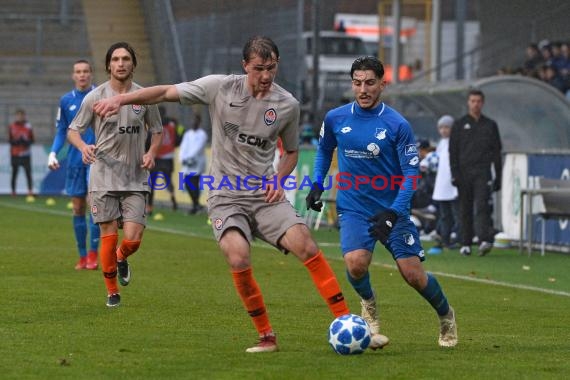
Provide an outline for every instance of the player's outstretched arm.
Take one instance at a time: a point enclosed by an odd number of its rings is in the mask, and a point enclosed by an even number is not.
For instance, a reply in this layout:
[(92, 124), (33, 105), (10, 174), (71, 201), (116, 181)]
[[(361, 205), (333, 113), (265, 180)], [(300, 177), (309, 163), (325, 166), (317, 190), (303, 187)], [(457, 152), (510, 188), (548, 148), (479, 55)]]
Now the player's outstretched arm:
[(147, 105), (156, 104), (162, 102), (175, 102), (179, 101), (178, 91), (174, 85), (160, 85), (158, 86), (143, 88), (132, 92), (121, 94), (108, 98), (98, 100), (94, 105), (93, 109), (96, 114), (104, 118), (118, 113), (120, 106), (132, 104), (142, 104)]

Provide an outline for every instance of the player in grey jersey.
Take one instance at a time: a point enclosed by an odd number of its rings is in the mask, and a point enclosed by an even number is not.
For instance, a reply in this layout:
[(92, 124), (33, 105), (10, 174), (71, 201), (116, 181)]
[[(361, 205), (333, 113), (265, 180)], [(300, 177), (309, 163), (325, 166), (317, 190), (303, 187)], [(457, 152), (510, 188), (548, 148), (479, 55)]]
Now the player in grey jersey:
[[(283, 189), (278, 182), (290, 174), (296, 165), (298, 157), (299, 104), (288, 92), (273, 82), (279, 61), (279, 50), (270, 38), (257, 36), (249, 39), (244, 46), (242, 65), (246, 75), (211, 75), (186, 83), (150, 87), (96, 102), (94, 111), (105, 118), (114, 115), (127, 104), (154, 104), (166, 101), (209, 105), (212, 124), (212, 159), (210, 173), (214, 178), (216, 190), (209, 193), (208, 209), (215, 236), (231, 270), (235, 287), (260, 336), (260, 341), (246, 352), (273, 352), (278, 350), (276, 338), (270, 323), (260, 289), (252, 274), (249, 245), (255, 236), (286, 252), (290, 251), (304, 263), (321, 295), (335, 316), (346, 315), (349, 311), (334, 273), (313, 239), (302, 219), (285, 199)], [(282, 139), (285, 152), (275, 173), (272, 164), (278, 138)], [(236, 189), (238, 178), (250, 177), (247, 188)], [(217, 186), (223, 183), (231, 184), (227, 186)]]
[[(107, 117), (100, 117), (93, 112), (93, 105), (99, 100), (134, 91), (143, 88), (132, 81), (133, 71), (137, 63), (134, 49), (127, 42), (117, 42), (109, 48), (106, 55), (106, 69), (111, 79), (90, 92), (83, 101), (79, 111), (69, 126), (68, 135), (69, 141), (82, 152), (83, 161), (92, 165), (90, 172), (89, 189), (91, 200), (91, 210), (94, 221), (99, 224), (101, 232), (101, 261), (105, 283), (107, 288), (107, 306), (114, 307), (120, 305), (120, 296), (117, 283), (117, 270), (120, 284), (124, 286), (129, 285), (131, 274), (126, 258), (136, 252), (140, 245), (146, 221), (145, 209), (147, 195), (150, 189), (148, 183), (149, 169), (154, 168), (154, 159), (162, 138), (162, 124), (157, 106), (131, 105), (121, 107), (114, 115)], [(82, 140), (80, 135), (90, 124), (93, 128), (96, 140), (94, 145), (88, 145)], [(123, 239), (117, 249), (119, 220), (123, 222)], [(145, 141), (148, 133), (152, 134), (150, 148), (145, 153)]]

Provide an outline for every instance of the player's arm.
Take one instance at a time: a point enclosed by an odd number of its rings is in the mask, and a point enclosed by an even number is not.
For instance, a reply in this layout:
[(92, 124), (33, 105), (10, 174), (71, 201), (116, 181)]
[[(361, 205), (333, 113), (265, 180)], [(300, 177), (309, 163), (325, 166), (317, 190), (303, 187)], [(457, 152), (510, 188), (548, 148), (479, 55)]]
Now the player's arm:
[(149, 127), (149, 133), (151, 133), (151, 139), (149, 148), (143, 156), (143, 162), (141, 166), (146, 169), (153, 169), (155, 165), (155, 158), (162, 142), (163, 134), (163, 128), (162, 123), (158, 109), (156, 105), (149, 106), (145, 115), (145, 122)]
[(68, 129), (67, 136), (68, 141), (79, 150), (82, 152), (82, 159), (85, 164), (90, 164), (95, 162), (95, 145), (89, 145), (85, 143), (81, 137), (81, 135), (78, 130), (74, 129)]
[[(419, 157), (417, 151), (415, 155), (406, 155), (410, 147), (416, 147), (416, 142), (411, 127), (407, 122), (403, 122), (398, 129), (397, 144), (397, 157), (402, 173), (402, 177), (400, 184), (394, 182), (394, 186), (399, 188), (398, 193), (389, 209), (399, 216), (407, 216), (409, 212), (412, 197), (417, 187), (418, 181), (420, 177), (419, 172)], [(397, 180), (394, 177), (393, 181)]]
[(284, 189), (282, 187), (286, 177), (290, 175), (296, 166), (298, 161), (298, 150), (292, 150), (288, 151), (286, 150), (281, 158), (280, 158), (276, 174), (274, 178), (276, 181), (275, 186), (270, 180), (267, 184), (265, 199), (267, 203), (283, 200), (285, 197)]
[(400, 217), (409, 217), (411, 199), (417, 186), (417, 182), (420, 178), (418, 169), (419, 163), (419, 158), (414, 137), (410, 126), (407, 122), (403, 122), (397, 127), (396, 146), (396, 152), (395, 159), (399, 162), (393, 162), (400, 165), (403, 177), (396, 183), (396, 175), (391, 178), (393, 185), (399, 187), (397, 195), (390, 207), (386, 209), (378, 210), (368, 221), (372, 223), (368, 231), (369, 235), (386, 245), (393, 228)]
[(67, 140), (82, 153), (82, 161), (86, 164), (92, 164), (96, 158), (96, 146), (94, 145), (85, 143), (80, 135), (91, 125), (93, 125), (94, 114), (91, 110), (94, 98), (93, 91), (84, 98), (79, 110), (69, 125), (67, 131)]
[(48, 168), (52, 170), (56, 170), (60, 167), (59, 163), (57, 159), (57, 155), (64, 145), (66, 140), (67, 134), (67, 128), (68, 122), (65, 114), (63, 111), (64, 107), (61, 101), (57, 112), (56, 123), (56, 130), (54, 138), (50, 152), (48, 156)]
[(162, 132), (158, 132), (151, 135), (151, 142), (148, 150), (143, 156), (143, 162), (141, 166), (142, 167), (149, 170), (153, 169), (155, 165), (155, 158), (162, 141)]
[(291, 173), (297, 164), (298, 159), (299, 139), (299, 133), (300, 123), (299, 125), (300, 111), (299, 104), (295, 100), (290, 114), (286, 118), (289, 122), (280, 130), (279, 135), (283, 147), (284, 153), (279, 162), (276, 174), (273, 181), (268, 184), (265, 195), (265, 201), (269, 203), (271, 202), (283, 200), (285, 197), (283, 186), (283, 182)]
[(136, 90), (132, 92), (121, 94), (108, 98), (98, 100), (93, 107), (94, 112), (98, 115), (104, 118), (118, 113), (120, 106), (132, 104), (139, 104), (150, 105), (165, 102), (179, 102), (179, 96), (177, 88), (173, 85), (159, 85)]
[(321, 126), (317, 151), (314, 164), (314, 170), (313, 183), (310, 191), (306, 198), (306, 207), (315, 211), (320, 212), (322, 208), (321, 196), (324, 191), (324, 181), (331, 164), (334, 150), (337, 146), (337, 142), (332, 130), (332, 118), (327, 114)]

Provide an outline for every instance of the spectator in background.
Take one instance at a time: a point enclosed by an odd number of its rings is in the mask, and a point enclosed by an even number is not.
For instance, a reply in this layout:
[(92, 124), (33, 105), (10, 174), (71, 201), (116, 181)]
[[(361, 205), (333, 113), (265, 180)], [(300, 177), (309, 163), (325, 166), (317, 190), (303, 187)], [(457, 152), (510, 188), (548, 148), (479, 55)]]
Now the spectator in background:
[(565, 83), (562, 78), (559, 74), (553, 63), (549, 65), (545, 65), (544, 70), (544, 82), (552, 86), (564, 94), (566, 89)]
[(28, 196), (27, 201), (33, 202), (33, 187), (31, 167), (31, 146), (34, 142), (34, 136), (31, 124), (26, 119), (26, 113), (22, 108), (15, 111), (15, 119), (13, 123), (9, 125), (8, 130), (10, 148), (12, 172), (11, 177), (11, 185), (12, 195), (16, 196), (16, 183), (20, 165), (24, 168), (28, 187)]
[(317, 142), (314, 130), (313, 123), (311, 122), (311, 118), (308, 113), (305, 113), (302, 118), (301, 129), (301, 144), (312, 145), (316, 145)]
[(435, 155), (434, 149), (428, 140), (421, 140), (416, 143), (420, 162), (419, 168), (420, 170), (421, 178), (418, 182), (418, 186), (412, 197), (412, 204), (411, 215), (417, 218), (419, 222), (418, 228), (426, 234), (428, 234), (435, 230), (436, 226), (436, 217), (437, 209), (432, 199), (433, 189), (435, 180), (435, 176), (437, 168), (437, 155)]
[(540, 52), (542, 59), (543, 64), (547, 65), (551, 65), (553, 61), (553, 58), (550, 44), (547, 42), (540, 46)]
[[(179, 145), (179, 140), (177, 136), (177, 125), (171, 118), (167, 117), (164, 106), (160, 106), (158, 107), (163, 125), (163, 136), (162, 141), (155, 159), (155, 167), (151, 171), (151, 177), (160, 181), (160, 176), (164, 176), (168, 182), (167, 188), (170, 194), (173, 212), (177, 210), (177, 203), (174, 190), (172, 174), (174, 169), (174, 155), (176, 147)], [(154, 186), (151, 186), (146, 211), (147, 215), (152, 215), (153, 210), (154, 196), (155, 191)], [(147, 147), (149, 143), (150, 133), (147, 139)]]
[(565, 89), (566, 97), (570, 100), (570, 44), (567, 42), (563, 42), (560, 46), (561, 58), (560, 63), (560, 67), (559, 72), (565, 85)]
[[(452, 128), (449, 144), (449, 150), (452, 179), (452, 184), (458, 188), (460, 207), (461, 233), (462, 245), (460, 253), (465, 256), (471, 255), (471, 246), (475, 229), (480, 242), (479, 249), (479, 256), (483, 256), (491, 251), (494, 238), (494, 232), (489, 205), (491, 197), (491, 191), (499, 191), (501, 187), (502, 163), (501, 151), (502, 146), (497, 123), (481, 113), (484, 103), (484, 95), (482, 91), (473, 88), (468, 94), (468, 114), (456, 120)], [(494, 181), (492, 180), (491, 163), (494, 168), (495, 176)]]
[(532, 43), (527, 46), (526, 51), (526, 58), (523, 64), (524, 75), (535, 77), (539, 76), (538, 75), (538, 71), (543, 62), (543, 60), (538, 47), (536, 44)]
[(206, 166), (206, 160), (205, 149), (208, 138), (207, 134), (201, 127), (201, 116), (197, 112), (194, 117), (194, 121), (192, 127), (184, 133), (180, 146), (179, 157), (185, 179), (184, 183), (192, 201), (192, 207), (189, 214), (195, 214), (203, 209), (199, 202), (201, 190), (200, 185), (200, 176), (205, 172)]
[(437, 204), (438, 213), (437, 224), (437, 230), (439, 237), (439, 241), (437, 245), (428, 251), (428, 253), (439, 253), (443, 247), (452, 247), (452, 234), (457, 235), (459, 228), (459, 214), (458, 193), (457, 189), (452, 183), (449, 155), (449, 139), (454, 121), (453, 116), (445, 115), (438, 120), (437, 125), (438, 132), (441, 137), (436, 149), (436, 153), (438, 158), (437, 173), (435, 179), (433, 194), (432, 198)]

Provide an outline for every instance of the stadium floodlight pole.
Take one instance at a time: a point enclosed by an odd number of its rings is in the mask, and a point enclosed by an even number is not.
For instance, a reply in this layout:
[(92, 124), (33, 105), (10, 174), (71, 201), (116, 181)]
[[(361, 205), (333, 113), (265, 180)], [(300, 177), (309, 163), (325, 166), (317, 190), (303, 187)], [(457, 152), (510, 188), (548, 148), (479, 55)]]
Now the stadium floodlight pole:
[(391, 63), (392, 69), (392, 83), (396, 85), (399, 81), (400, 52), (400, 42), (401, 20), (401, 0), (393, 0), (392, 5), (393, 28), (392, 49)]
[(430, 78), (431, 82), (438, 82), (441, 78), (441, 9), (441, 0), (432, 0), (432, 14), (431, 37), (431, 53), (430, 58), (431, 60), (430, 65), (432, 70), (430, 74)]
[(172, 9), (172, 5), (170, 0), (165, 2), (165, 6), (168, 20), (168, 24), (170, 25), (170, 30), (175, 54), (181, 81), (184, 82), (188, 81), (181, 51), (179, 39), (175, 21)]
[(456, 64), (456, 79), (459, 80), (464, 79), (465, 75), (464, 68), (464, 48), (465, 28), (466, 0), (456, 0), (456, 55), (457, 59)]
[(312, 0), (312, 21), (313, 33), (312, 54), (313, 62), (312, 85), (311, 108), (311, 121), (316, 123), (319, 95), (319, 88), (320, 70), (319, 66), (320, 44), (320, 39), (319, 0)]
[[(303, 25), (305, 5), (304, 0), (297, 0), (297, 8), (296, 33), (298, 37), (296, 47), (296, 61), (299, 66), (297, 67), (302, 67), (303, 64), (305, 64), (306, 46), (306, 42), (302, 37), (304, 29), (303, 30)], [(303, 70), (295, 70), (296, 74), (295, 83), (295, 93), (298, 99), (302, 99), (305, 98), (303, 82), (306, 72), (303, 72)]]

